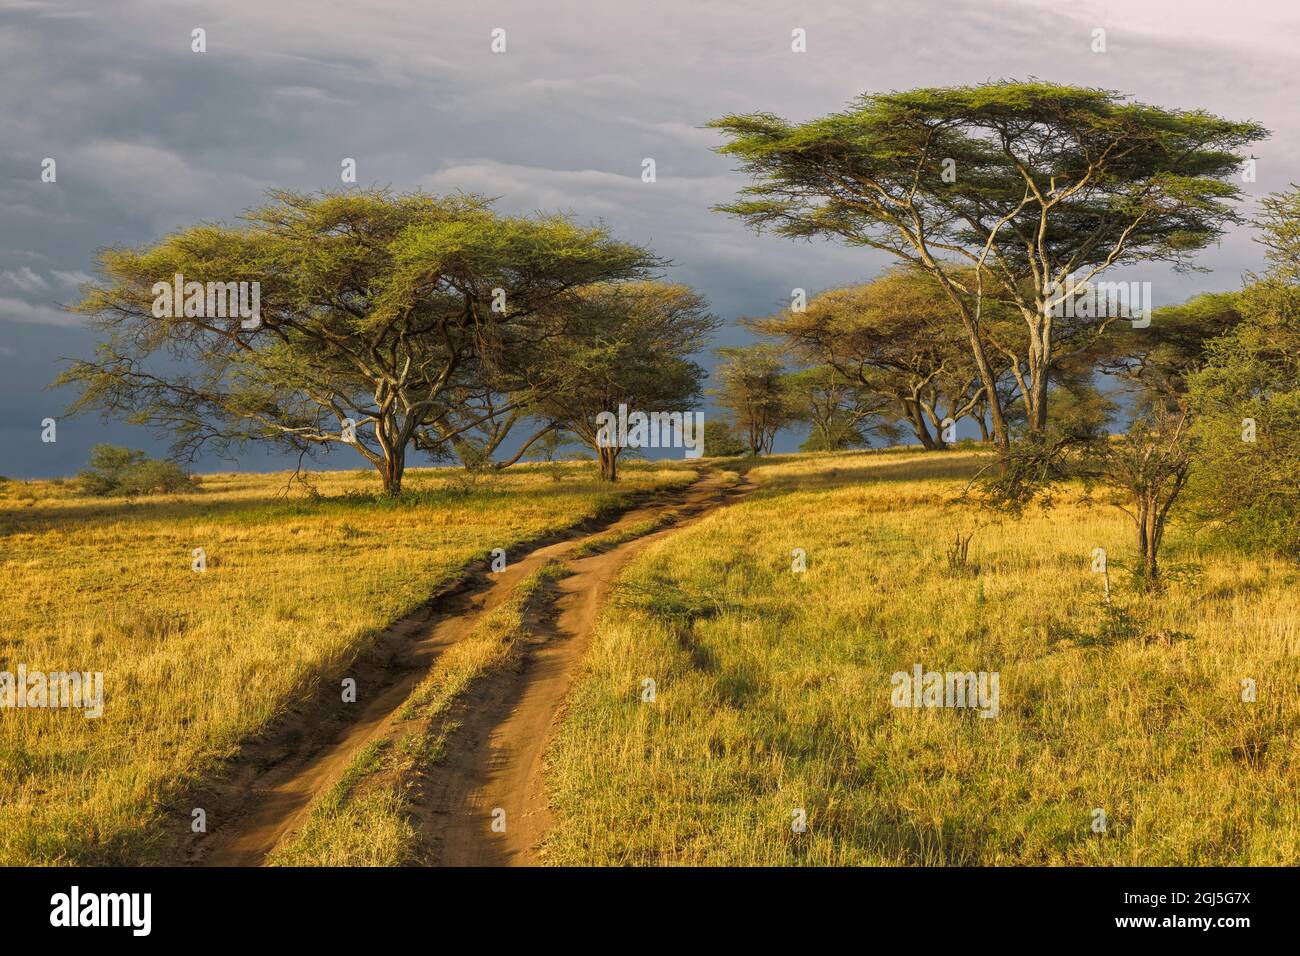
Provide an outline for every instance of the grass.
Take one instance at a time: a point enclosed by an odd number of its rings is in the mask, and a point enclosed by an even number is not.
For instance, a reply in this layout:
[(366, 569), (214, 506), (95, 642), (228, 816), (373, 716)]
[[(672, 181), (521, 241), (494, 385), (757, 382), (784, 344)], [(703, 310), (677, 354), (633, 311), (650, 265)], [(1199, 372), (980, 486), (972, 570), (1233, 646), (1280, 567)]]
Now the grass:
[(441, 761), (445, 740), (457, 727), (444, 719), (457, 699), (479, 678), (517, 659), (531, 604), (548, 584), (567, 573), (560, 563), (552, 561), (519, 583), (506, 601), (483, 616), (469, 633), (438, 657), (428, 677), (412, 692), (399, 715), (403, 720), (418, 722), (403, 736), (400, 748), (389, 748), (386, 740), (377, 741), (359, 754), (341, 780), (314, 805), (303, 828), (275, 850), (268, 863), (280, 866), (399, 866), (419, 861), (418, 838), (409, 818), (409, 799), (416, 773)]
[[(593, 465), (569, 464), (564, 482), (537, 467), (524, 467), (472, 485), (441, 469), (408, 471), (408, 494), (393, 502), (377, 495), (378, 483), (370, 473), (327, 472), (311, 475), (311, 488), (290, 490), (286, 475), (205, 475), (200, 495), (129, 500), (78, 498), (68, 482), (6, 482), (0, 490), (0, 612), (7, 623), (0, 641), (0, 669), (103, 671), (106, 701), (103, 717), (90, 720), (71, 710), (0, 709), (0, 865), (132, 863), (150, 859), (185, 819), (167, 813), (168, 802), (217, 771), (245, 740), (346, 669), (389, 624), (414, 610), (473, 560), (618, 508), (637, 493), (683, 485), (696, 473), (671, 463), (636, 463), (614, 490), (596, 481)], [(206, 551), (207, 571), (192, 571), (192, 550)]]
[(590, 538), (574, 548), (571, 553), (574, 558), (581, 558), (595, 555), (612, 549), (622, 544), (650, 534), (672, 523), (674, 519), (673, 514), (661, 514), (661, 515), (638, 522), (626, 528)]
[[(1128, 518), (1069, 489), (1051, 511), (999, 522), (954, 502), (981, 454), (900, 451), (782, 459), (753, 469), (761, 491), (646, 550), (628, 570), (602, 619), (549, 760), (548, 784), (559, 821), (544, 853), (553, 864), (1294, 865), (1300, 861), (1300, 721), (1295, 662), (1300, 651), (1300, 569), (1279, 560), (1227, 552), (1175, 525), (1166, 562), (1184, 568), (1159, 595), (1137, 593), (1118, 568), (1134, 555)], [(985, 720), (971, 710), (891, 707), (891, 676), (918, 663), (927, 670), (1000, 673), (1000, 714)], [(1110, 555), (1113, 604), (1106, 606), (1089, 555), (1099, 545)], [(646, 677), (657, 682), (654, 702), (640, 699)], [(796, 547), (806, 551), (806, 572), (792, 571)], [(1242, 700), (1247, 677), (1258, 687), (1255, 703)], [(965, 560), (953, 542), (973, 533)], [(806, 833), (792, 827), (798, 809), (807, 815)], [(1105, 833), (1092, 829), (1098, 809), (1105, 811)]]
[[(295, 839), (277, 848), (268, 860), (270, 866), (397, 866), (409, 862), (414, 851), (415, 834), (404, 814), (400, 795), (391, 790), (368, 786), (373, 777), (389, 763), (391, 742), (385, 739), (373, 743), (363, 750), (341, 779), (314, 806), (307, 823)], [(402, 748), (402, 755), (410, 755), (409, 746)]]

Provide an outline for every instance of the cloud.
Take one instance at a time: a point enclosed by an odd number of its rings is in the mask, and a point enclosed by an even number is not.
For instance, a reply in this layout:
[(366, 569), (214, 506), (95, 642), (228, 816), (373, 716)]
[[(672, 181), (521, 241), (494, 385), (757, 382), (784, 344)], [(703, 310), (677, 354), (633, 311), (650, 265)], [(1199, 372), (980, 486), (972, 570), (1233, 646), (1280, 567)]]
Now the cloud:
[[(1234, 0), (1228, 16), (1218, 0), (1081, 0), (1067, 9), (1054, 0), (922, 0), (884, 5), (835, 0), (797, 6), (782, 0), (666, 0), (655, 8), (574, 0), (529, 4), (508, 0), (430, 6), (426, 0), (372, 0), (319, 14), (319, 0), (225, 0), (220, 4), (160, 5), (152, 0), (120, 0), (113, 4), (1, 2), (0, 55), (7, 79), (0, 89), (0, 318), (7, 334), (94, 339), (78, 318), (40, 300), (67, 294), (91, 276), (99, 247), (148, 244), (175, 228), (205, 220), (232, 221), (270, 188), (341, 189), (340, 159), (356, 158), (362, 184), (487, 192), (505, 212), (570, 211), (582, 220), (601, 219), (620, 239), (647, 244), (676, 263), (670, 277), (695, 285), (724, 319), (774, 310), (796, 286), (813, 290), (869, 278), (889, 263), (883, 254), (833, 243), (801, 243), (755, 234), (709, 207), (730, 200), (745, 182), (732, 160), (711, 150), (721, 138), (702, 124), (727, 113), (764, 109), (800, 121), (837, 111), (863, 92), (1030, 77), (1124, 90), (1143, 102), (1259, 121), (1276, 133), (1257, 148), (1260, 181), (1245, 187), (1253, 199), (1300, 180), (1300, 129), (1295, 128), (1294, 49), (1300, 42), (1300, 8), (1271, 0)], [(1243, 270), (1260, 267), (1259, 252), (1242, 227), (1196, 258), (1212, 271), (1177, 278), (1158, 265), (1127, 278), (1151, 280), (1162, 302), (1239, 285)], [(508, 30), (508, 53), (492, 54), (489, 31), (498, 25)], [(190, 52), (190, 29), (206, 28), (209, 53)], [(58, 159), (58, 183), (40, 182), (40, 160)], [(1109, 53), (1092, 54), (1091, 29), (1106, 27)], [(15, 388), (0, 378), (0, 432)], [(808, 52), (790, 51), (790, 31), (807, 29)], [(640, 182), (643, 158), (657, 160), (657, 183)], [(27, 363), (46, 353), (13, 339)]]
[(68, 286), (77, 286), (89, 283), (95, 281), (93, 276), (83, 271), (77, 270), (71, 271), (55, 270), (51, 270), (51, 275), (61, 283)]
[(28, 266), (21, 266), (16, 270), (0, 273), (0, 282), (14, 287), (25, 292), (33, 292), (48, 289), (48, 282)]
[(84, 322), (81, 316), (69, 313), (57, 306), (34, 304), (17, 298), (0, 296), (0, 319), (29, 323), (56, 325), (80, 325)]

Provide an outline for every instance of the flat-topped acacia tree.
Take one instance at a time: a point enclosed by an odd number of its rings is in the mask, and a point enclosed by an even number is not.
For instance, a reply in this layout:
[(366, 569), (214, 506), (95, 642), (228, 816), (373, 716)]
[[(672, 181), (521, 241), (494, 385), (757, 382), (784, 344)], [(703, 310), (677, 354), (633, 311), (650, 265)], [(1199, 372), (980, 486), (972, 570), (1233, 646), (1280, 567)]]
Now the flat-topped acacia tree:
[[(348, 443), (380, 472), (385, 493), (399, 493), (409, 448), (437, 454), (475, 423), (509, 412), (571, 376), (572, 370), (544, 364), (537, 344), (563, 326), (565, 300), (590, 283), (639, 279), (659, 266), (648, 250), (612, 240), (602, 228), (581, 226), (559, 216), (521, 218), (498, 215), (484, 198), (359, 190), (334, 194), (271, 193), (271, 202), (246, 214), (239, 226), (201, 224), (181, 230), (144, 249), (108, 249), (100, 255), (101, 278), (76, 308), (107, 336), (93, 360), (76, 362), (57, 381), (82, 389), (71, 410), (98, 409), (171, 434), (175, 456), (192, 456), (203, 446), (227, 447), (255, 440), (301, 452)], [(153, 285), (179, 275), (188, 283), (260, 282), (260, 325), (243, 329), (240, 316), (154, 315)], [(484, 395), (511, 396), (476, 413), (474, 402)]]
[[(735, 203), (715, 207), (760, 228), (793, 238), (837, 237), (850, 244), (873, 247), (930, 272), (943, 286), (964, 329), (986, 392), (995, 441), (1004, 456), (1010, 451), (1007, 428), (981, 326), (982, 303), (991, 296), (1015, 308), (1024, 320), (1024, 341), (1013, 358), (1031, 434), (1046, 428), (1049, 376), (1063, 339), (1085, 349), (1107, 318), (1061, 319), (1051, 313), (1071, 275), (1084, 282), (1110, 267), (1157, 259), (1185, 268), (1190, 254), (1216, 239), (1237, 216), (1230, 203), (1240, 195), (1231, 178), (1243, 165), (1242, 146), (1268, 134), (1254, 122), (1232, 122), (1201, 111), (1176, 111), (1127, 101), (1116, 92), (1039, 82), (1004, 82), (863, 96), (840, 113), (796, 124), (766, 112), (726, 116), (709, 123), (729, 138), (718, 151), (738, 158), (753, 180)], [(973, 267), (973, 284), (950, 268), (953, 263)]]
[(593, 284), (575, 295), (567, 316), (568, 328), (542, 345), (546, 364), (574, 370), (572, 380), (539, 396), (536, 413), (572, 432), (594, 450), (602, 480), (617, 481), (621, 446), (609, 442), (601, 427), (601, 413), (617, 414), (620, 403), (633, 412), (687, 414), (698, 406), (705, 372), (691, 357), (702, 348), (719, 323), (700, 295), (686, 285), (656, 281)]

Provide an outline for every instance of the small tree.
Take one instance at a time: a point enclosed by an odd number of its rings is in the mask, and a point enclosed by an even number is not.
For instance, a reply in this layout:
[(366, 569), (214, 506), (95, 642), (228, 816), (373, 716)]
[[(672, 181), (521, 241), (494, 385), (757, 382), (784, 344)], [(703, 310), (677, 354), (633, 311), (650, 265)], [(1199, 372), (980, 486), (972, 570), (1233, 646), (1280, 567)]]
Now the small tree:
[(1156, 310), (1150, 329), (1116, 329), (1104, 342), (1099, 354), (1100, 367), (1120, 380), (1132, 395), (1132, 419), (1126, 431), (1119, 437), (1094, 441), (1099, 476), (1117, 496), (1116, 504), (1133, 520), (1141, 568), (1139, 578), (1148, 589), (1160, 585), (1160, 552), (1168, 519), (1190, 480), (1197, 443), (1189, 384), (1207, 358), (1210, 342), (1241, 320), (1235, 295), (1201, 295), (1183, 304)]
[(570, 433), (558, 427), (548, 431), (534, 443), (532, 457), (537, 461), (545, 463), (547, 471), (555, 482), (563, 479), (563, 470), (556, 458), (563, 449), (572, 445), (576, 438)]
[(1116, 504), (1134, 522), (1137, 550), (1142, 563), (1139, 578), (1148, 589), (1159, 584), (1159, 555), (1169, 514), (1187, 482), (1191, 466), (1191, 445), (1188, 434), (1189, 410), (1156, 402), (1135, 416), (1126, 432), (1116, 438), (1100, 443), (1101, 474), (1106, 481), (1128, 498), (1128, 502)]
[(715, 371), (720, 386), (713, 391), (719, 404), (729, 412), (752, 457), (771, 452), (776, 434), (797, 418), (788, 389), (784, 353), (773, 345), (756, 345), (747, 347), (726, 347), (716, 350), (722, 360)]
[(704, 429), (705, 455), (711, 457), (733, 457), (745, 454), (747, 450), (746, 444), (737, 436), (730, 422), (716, 418), (709, 418), (705, 423)]
[(151, 459), (142, 451), (104, 444), (97, 444), (91, 448), (88, 468), (78, 475), (78, 482), (83, 493), (94, 496), (135, 496), (168, 493), (189, 493), (197, 490), (197, 481), (177, 465), (171, 462)]
[(577, 295), (565, 315), (566, 328), (538, 345), (546, 365), (568, 369), (568, 382), (541, 395), (536, 404), (539, 413), (574, 433), (592, 448), (598, 459), (602, 479), (616, 482), (622, 446), (604, 443), (599, 415), (617, 412), (621, 403), (631, 411), (683, 413), (698, 405), (704, 371), (689, 357), (699, 350), (718, 322), (708, 311), (702, 298), (684, 285), (647, 281), (590, 286)]

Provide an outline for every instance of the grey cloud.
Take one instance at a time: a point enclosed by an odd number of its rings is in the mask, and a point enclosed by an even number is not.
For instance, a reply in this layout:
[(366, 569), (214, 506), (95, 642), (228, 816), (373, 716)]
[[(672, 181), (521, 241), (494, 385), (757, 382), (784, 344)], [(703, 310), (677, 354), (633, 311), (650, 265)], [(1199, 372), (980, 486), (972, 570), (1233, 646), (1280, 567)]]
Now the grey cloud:
[(14, 321), (58, 325), (83, 325), (83, 317), (68, 312), (57, 306), (33, 303), (14, 297), (0, 296), (0, 318)]
[(9, 285), (25, 292), (34, 292), (48, 288), (48, 282), (28, 266), (22, 266), (17, 269), (0, 273), (0, 283)]
[[(810, 291), (867, 278), (888, 264), (882, 255), (825, 243), (795, 243), (753, 233), (709, 209), (744, 184), (702, 124), (727, 112), (765, 109), (800, 120), (840, 109), (861, 92), (1031, 76), (1122, 90), (1148, 102), (1259, 120), (1276, 133), (1258, 147), (1259, 181), (1244, 188), (1256, 198), (1300, 179), (1300, 142), (1292, 120), (1298, 13), (1288, 4), (1239, 0), (1226, 9), (1216, 0), (1058, 3), (1054, 0), (933, 0), (871, 5), (837, 0), (799, 7), (777, 0), (666, 1), (655, 5), (501, 0), (432, 5), (422, 0), (384, 0), (324, 7), (316, 0), (231, 0), (175, 4), (124, 0), (114, 3), (0, 3), (0, 58), (7, 68), (0, 89), (0, 273), (17, 274), (24, 265), (52, 288), (6, 283), (0, 290), (0, 347), (14, 350), (0, 383), (0, 431), (28, 434), (35, 411), (26, 392), (55, 378), (61, 357), (86, 357), (95, 338), (53, 301), (93, 273), (97, 248), (142, 243), (197, 220), (233, 220), (272, 187), (340, 189), (339, 161), (353, 156), (363, 183), (487, 192), (511, 212), (558, 209), (605, 222), (617, 236), (649, 244), (674, 262), (671, 277), (697, 286), (726, 320), (774, 310), (799, 286)], [(1122, 278), (1151, 280), (1158, 302), (1177, 301), (1197, 291), (1236, 287), (1261, 256), (1243, 228), (1197, 258), (1212, 271), (1179, 276), (1160, 266), (1133, 270)], [(60, 429), (60, 448), (31, 457), (24, 444), (0, 443), (0, 474), (73, 469), (97, 427)], [(1108, 53), (1089, 52), (1090, 30), (1107, 28)], [(206, 29), (209, 53), (190, 53), (190, 29)], [(508, 53), (489, 52), (490, 30), (508, 30)], [(58, 159), (58, 183), (40, 182), (40, 160)], [(789, 51), (792, 28), (807, 29), (808, 53)], [(640, 182), (641, 159), (656, 159), (658, 182)], [(733, 320), (719, 338), (727, 343), (743, 339)], [(153, 437), (136, 434), (128, 443), (157, 450)], [(39, 405), (68, 397), (43, 392)], [(112, 424), (115, 439), (135, 433)]]
[(76, 286), (92, 282), (94, 278), (89, 274), (82, 271), (74, 271), (52, 270), (51, 275), (64, 285), (71, 286)]

